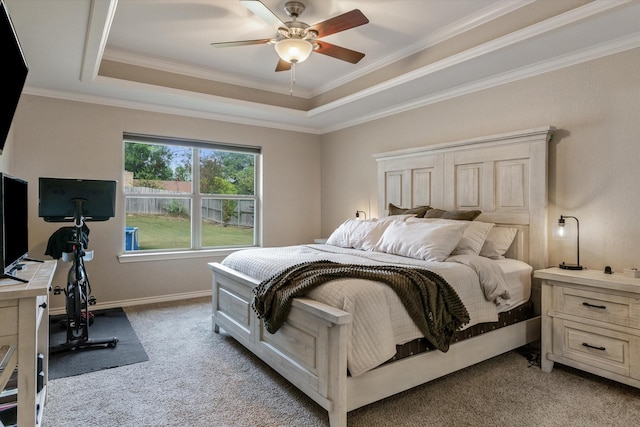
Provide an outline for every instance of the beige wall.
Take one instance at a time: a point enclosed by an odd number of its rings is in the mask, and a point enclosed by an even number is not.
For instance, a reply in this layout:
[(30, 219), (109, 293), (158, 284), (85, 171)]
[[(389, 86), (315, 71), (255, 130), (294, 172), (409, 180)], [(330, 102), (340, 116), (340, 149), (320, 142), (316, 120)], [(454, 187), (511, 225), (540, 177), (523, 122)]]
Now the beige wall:
[[(608, 264), (616, 271), (631, 267), (640, 267), (640, 222), (637, 218), (640, 208), (640, 50), (636, 49), (579, 65), (450, 100), (323, 136), (322, 155), (322, 230), (325, 237), (347, 217), (353, 217), (356, 208), (362, 209), (370, 203), (370, 215), (377, 216), (376, 163), (370, 156), (375, 153), (550, 125), (558, 129), (549, 147), (549, 223), (556, 222), (560, 214), (577, 216), (580, 220), (581, 264), (592, 269), (601, 269)], [(563, 242), (550, 240), (550, 264), (575, 261), (575, 241)]]
[[(44, 254), (49, 236), (60, 227), (69, 224), (47, 223), (37, 216), (37, 183), (40, 176), (75, 178), (114, 179), (122, 183), (123, 146), (122, 133), (127, 132), (244, 144), (259, 144), (263, 150), (263, 177), (264, 197), (263, 242), (267, 247), (311, 242), (320, 235), (320, 136), (205, 120), (24, 95), (15, 118), (9, 171), (29, 182), (29, 197), (30, 257), (51, 259)], [(132, 300), (142, 300), (184, 293), (195, 293), (210, 290), (211, 274), (205, 263), (222, 259), (213, 257), (182, 260), (119, 263), (117, 256), (122, 253), (125, 221), (120, 211), (116, 217), (106, 222), (89, 222), (90, 234), (89, 249), (95, 250), (95, 259), (86, 264), (93, 292), (100, 304), (120, 305)], [(68, 265), (59, 260), (54, 285), (65, 286)], [(52, 308), (64, 307), (63, 297), (52, 297)], [(122, 209), (123, 200), (119, 194), (116, 209)]]
[[(581, 264), (596, 270), (610, 264), (616, 272), (640, 264), (640, 223), (635, 219), (640, 209), (638, 136), (640, 132), (640, 53), (638, 49), (428, 106), (405, 113), (320, 136), (24, 95), (21, 101), (7, 147), (0, 160), (0, 169), (30, 181), (30, 255), (43, 258), (48, 237), (61, 225), (46, 223), (37, 216), (37, 180), (38, 176), (77, 177), (121, 180), (123, 131), (263, 146), (264, 157), (264, 246), (276, 246), (303, 243), (328, 234), (345, 219), (354, 216), (356, 210), (365, 210), (369, 216), (377, 216), (376, 165), (371, 155), (379, 152), (550, 125), (558, 128), (549, 150), (549, 222), (553, 222), (562, 214), (578, 216), (581, 226)], [(96, 251), (95, 259), (87, 265), (97, 303), (116, 305), (186, 293), (208, 291), (211, 278), (206, 262), (217, 260), (213, 258), (119, 264), (116, 256), (122, 252), (124, 219), (121, 214), (106, 223), (91, 223), (90, 247)], [(550, 241), (550, 264), (575, 261), (575, 245)], [(54, 284), (64, 286), (68, 265), (60, 262)], [(62, 297), (52, 297), (52, 308), (63, 307)]]
[(8, 174), (12, 174), (11, 167), (11, 161), (13, 141), (13, 125), (8, 134), (2, 153), (0, 156), (0, 171)]

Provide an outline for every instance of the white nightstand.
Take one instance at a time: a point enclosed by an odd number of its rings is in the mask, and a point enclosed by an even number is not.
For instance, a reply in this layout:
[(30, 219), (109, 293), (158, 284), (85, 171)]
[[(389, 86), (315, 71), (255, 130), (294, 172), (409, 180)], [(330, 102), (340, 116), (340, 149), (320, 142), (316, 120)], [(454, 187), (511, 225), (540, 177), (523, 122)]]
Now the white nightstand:
[(593, 270), (574, 271), (557, 268), (548, 268), (534, 272), (534, 277), (542, 279), (542, 301), (541, 366), (543, 371), (550, 372), (556, 362), (640, 388), (640, 279), (626, 277), (619, 273), (609, 274)]

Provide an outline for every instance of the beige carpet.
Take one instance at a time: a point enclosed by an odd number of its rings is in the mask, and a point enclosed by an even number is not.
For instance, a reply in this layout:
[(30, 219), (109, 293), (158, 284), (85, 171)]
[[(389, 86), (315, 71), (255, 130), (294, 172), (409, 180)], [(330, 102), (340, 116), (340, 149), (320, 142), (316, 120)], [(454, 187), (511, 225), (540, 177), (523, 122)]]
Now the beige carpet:
[[(43, 427), (74, 426), (221, 426), (296, 426), (328, 426), (328, 417), (325, 411), (279, 376), (227, 335), (212, 333), (209, 299), (124, 308), (149, 357), (149, 361), (121, 367), (49, 381), (48, 402), (45, 408)], [(397, 426), (536, 426), (629, 426), (640, 425), (640, 390), (557, 365), (551, 374), (544, 373), (518, 353), (511, 352), (419, 387), (349, 413), (348, 427)]]

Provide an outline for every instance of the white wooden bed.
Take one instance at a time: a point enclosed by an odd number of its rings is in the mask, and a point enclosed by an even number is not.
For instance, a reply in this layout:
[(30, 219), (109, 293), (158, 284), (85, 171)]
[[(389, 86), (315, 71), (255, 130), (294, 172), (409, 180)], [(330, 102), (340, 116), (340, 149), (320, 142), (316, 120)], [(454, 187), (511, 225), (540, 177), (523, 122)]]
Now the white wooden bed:
[[(209, 263), (213, 275), (212, 320), (215, 333), (222, 328), (329, 412), (330, 427), (347, 426), (347, 412), (538, 340), (540, 335), (540, 316), (452, 344), (448, 352), (432, 351), (389, 363), (354, 377), (347, 375), (347, 326), (352, 320), (351, 314), (308, 298), (296, 298), (286, 324), (275, 335), (267, 332), (251, 308), (252, 289), (259, 284), (258, 280), (217, 263)], [(478, 220), (519, 228), (516, 238), (506, 255), (526, 262), (536, 269), (547, 267), (547, 145), (554, 128), (546, 127), (373, 155), (378, 165), (378, 201), (380, 216), (384, 215), (389, 202), (404, 207), (427, 205), (444, 209), (480, 209), (482, 213)], [(539, 287), (533, 283), (532, 297), (539, 313)]]

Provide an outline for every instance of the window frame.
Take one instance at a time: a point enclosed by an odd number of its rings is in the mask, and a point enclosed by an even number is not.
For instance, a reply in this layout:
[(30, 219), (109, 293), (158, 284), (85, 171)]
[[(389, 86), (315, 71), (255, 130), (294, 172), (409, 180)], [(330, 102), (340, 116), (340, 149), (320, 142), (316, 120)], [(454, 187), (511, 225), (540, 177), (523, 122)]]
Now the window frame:
[[(124, 156), (126, 143), (137, 143), (181, 147), (193, 149), (191, 161), (192, 171), (191, 184), (191, 193), (166, 192), (160, 193), (132, 193), (126, 191), (126, 185), (122, 186), (123, 205), (121, 209), (124, 215), (126, 229), (126, 220), (127, 198), (159, 198), (182, 199), (190, 200), (191, 206), (190, 220), (191, 228), (191, 248), (155, 249), (126, 251), (126, 233), (122, 234), (122, 246), (119, 258), (120, 262), (172, 259), (212, 256), (212, 254), (224, 256), (239, 249), (251, 247), (257, 247), (261, 245), (261, 231), (260, 227), (262, 214), (261, 191), (261, 178), (262, 150), (260, 146), (243, 145), (179, 138), (162, 137), (128, 133), (124, 133), (122, 141), (123, 155), (122, 167), (124, 175)], [(202, 202), (206, 199), (252, 200), (254, 205), (254, 220), (253, 245), (202, 247)], [(201, 194), (200, 189), (200, 154), (203, 149), (255, 155), (254, 162), (254, 195), (218, 194)]]

